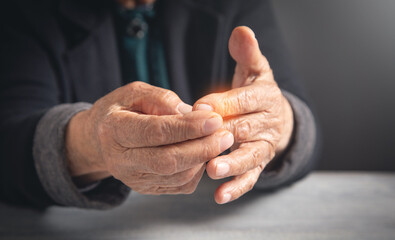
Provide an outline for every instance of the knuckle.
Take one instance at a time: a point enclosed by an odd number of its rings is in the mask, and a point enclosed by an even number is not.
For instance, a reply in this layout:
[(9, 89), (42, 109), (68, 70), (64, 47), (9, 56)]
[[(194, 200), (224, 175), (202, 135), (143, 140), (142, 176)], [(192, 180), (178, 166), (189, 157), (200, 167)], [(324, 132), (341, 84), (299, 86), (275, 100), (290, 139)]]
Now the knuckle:
[(263, 171), (266, 165), (265, 163), (260, 163), (262, 164), (258, 165), (257, 170), (259, 175), (262, 171)]
[(185, 124), (185, 122), (181, 121), (180, 121), (177, 119), (171, 119), (173, 120), (169, 123), (167, 123), (163, 130), (166, 135), (168, 139), (171, 139), (171, 141), (176, 142), (180, 140), (178, 139), (188, 139), (190, 134), (191, 135), (192, 135), (191, 128), (188, 127), (189, 124), (192, 125), (192, 123), (189, 123)]
[(282, 136), (280, 132), (283, 130), (280, 130), (278, 126), (268, 126), (263, 132), (259, 134), (260, 138), (260, 140), (266, 141), (268, 143), (274, 146), (280, 140)]
[(111, 111), (107, 113), (107, 114), (103, 119), (96, 122), (97, 134), (98, 138), (99, 137), (100, 141), (107, 141), (110, 139), (118, 139), (116, 138), (119, 134), (119, 126), (121, 126), (121, 120), (116, 114)]
[(152, 121), (151, 124), (145, 124), (144, 129), (144, 131), (148, 134), (144, 134), (143, 137), (146, 137), (148, 142), (161, 143), (165, 142), (169, 135), (168, 125), (164, 122), (158, 121)]
[(179, 99), (176, 93), (170, 90), (164, 89), (159, 89), (159, 91), (158, 96), (161, 101), (165, 102), (169, 102), (169, 101), (171, 102)]
[(255, 100), (255, 96), (254, 91), (248, 91), (245, 90), (241, 91), (236, 99), (236, 106), (241, 110), (252, 111), (250, 110), (254, 109)]
[(133, 96), (135, 95), (139, 96), (143, 96), (146, 95), (147, 91), (147, 88), (148, 84), (139, 81), (135, 81), (135, 82), (130, 83), (125, 86), (127, 92)]
[(152, 92), (154, 88), (153, 86), (144, 82), (139, 81), (135, 81), (126, 85), (127, 93), (127, 94), (131, 96), (133, 100), (137, 102), (148, 97), (151, 97), (152, 99)]
[(232, 168), (235, 173), (237, 173), (237, 175), (243, 174), (247, 172), (249, 168), (249, 164), (245, 163), (236, 163), (238, 164), (234, 164)]
[(219, 148), (220, 150), (219, 143), (217, 148), (216, 144), (212, 144), (211, 142), (205, 142), (205, 143), (201, 145), (201, 150), (202, 154), (199, 156), (202, 157), (202, 161), (199, 162), (205, 162), (213, 158), (219, 154), (220, 153)]
[(187, 138), (188, 133), (188, 129), (184, 126), (183, 122), (179, 121), (176, 117), (175, 119), (169, 119), (166, 121), (158, 121), (158, 122), (154, 124), (153, 128), (149, 131), (153, 138), (154, 137), (156, 141), (161, 143), (170, 142), (175, 142), (179, 141), (180, 138), (185, 139)]
[(131, 89), (130, 90), (134, 91), (137, 90), (144, 88), (148, 85), (147, 84), (143, 82), (139, 81), (135, 81), (133, 82), (128, 84), (127, 87)]
[(253, 182), (249, 182), (246, 187), (246, 191), (247, 189), (246, 193), (247, 192), (251, 191), (253, 188), (255, 184)]
[(230, 97), (227, 97), (223, 99), (222, 104), (223, 113), (220, 114), (223, 115), (229, 115), (227, 114), (231, 113), (235, 111), (238, 111), (239, 107), (238, 99), (235, 100)]
[(242, 119), (236, 123), (234, 129), (235, 129), (234, 133), (236, 141), (239, 142), (243, 142), (248, 140), (253, 130), (253, 127), (251, 121), (246, 119)]
[(238, 186), (238, 188), (237, 186), (233, 192), (233, 196), (236, 198), (237, 198), (241, 196), (245, 193), (244, 186)]
[(100, 121), (97, 125), (97, 133), (99, 137), (99, 139), (105, 139), (109, 136), (110, 132), (111, 125), (109, 124), (107, 120), (103, 120), (105, 121)]
[(251, 158), (252, 158), (254, 163), (254, 167), (255, 167), (262, 163), (263, 159), (262, 152), (263, 150), (259, 148), (255, 148), (251, 150)]

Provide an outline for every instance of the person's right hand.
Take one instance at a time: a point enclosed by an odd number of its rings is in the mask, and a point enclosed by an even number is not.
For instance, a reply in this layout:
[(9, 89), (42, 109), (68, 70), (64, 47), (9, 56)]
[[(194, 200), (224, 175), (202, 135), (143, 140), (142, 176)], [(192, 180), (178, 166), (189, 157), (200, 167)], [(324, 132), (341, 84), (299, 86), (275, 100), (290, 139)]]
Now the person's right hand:
[(205, 169), (204, 163), (214, 158), (233, 144), (233, 135), (225, 130), (220, 130), (223, 122), (221, 116), (213, 112), (207, 111), (191, 111), (191, 106), (184, 104), (174, 92), (156, 87), (140, 82), (134, 82), (118, 89), (98, 100), (91, 109), (77, 114), (70, 121), (66, 135), (66, 145), (69, 169), (72, 176), (90, 176), (91, 181), (110, 176), (114, 176), (135, 191), (145, 194), (188, 194), (194, 191)]

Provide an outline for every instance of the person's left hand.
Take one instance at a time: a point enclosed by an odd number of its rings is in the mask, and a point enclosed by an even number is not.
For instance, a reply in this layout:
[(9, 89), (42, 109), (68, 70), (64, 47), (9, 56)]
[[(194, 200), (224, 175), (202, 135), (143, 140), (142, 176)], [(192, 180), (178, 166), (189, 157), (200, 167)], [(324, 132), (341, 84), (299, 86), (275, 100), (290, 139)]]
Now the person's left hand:
[(219, 179), (231, 176), (236, 176), (231, 180), (224, 183), (215, 191), (215, 202), (222, 204), (236, 199), (252, 189), (265, 166), (280, 152), (287, 147), (293, 128), (293, 115), (292, 110), (288, 102), (284, 97), (274, 79), (272, 71), (266, 59), (259, 50), (258, 43), (252, 30), (246, 27), (238, 27), (233, 32), (229, 41), (229, 52), (237, 64), (232, 84), (232, 90), (222, 93), (216, 93), (208, 95), (198, 100), (194, 105), (194, 110), (211, 110), (221, 115), (224, 119), (224, 127), (234, 134), (235, 143), (230, 154), (221, 156), (209, 161), (206, 168), (209, 176), (214, 179)]

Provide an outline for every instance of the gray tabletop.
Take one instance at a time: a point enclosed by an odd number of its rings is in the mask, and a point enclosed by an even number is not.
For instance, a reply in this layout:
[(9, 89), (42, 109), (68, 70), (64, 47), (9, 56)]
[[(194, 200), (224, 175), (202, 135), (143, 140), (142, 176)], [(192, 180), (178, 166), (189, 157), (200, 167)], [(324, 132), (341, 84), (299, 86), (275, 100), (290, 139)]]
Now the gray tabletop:
[(230, 204), (221, 206), (216, 204), (213, 199), (213, 192), (218, 183), (205, 177), (195, 193), (187, 196), (143, 196), (133, 192), (127, 202), (120, 207), (107, 211), (83, 210), (78, 209), (53, 207), (45, 212), (8, 207), (0, 204), (0, 239), (117, 239), (306, 239), (395, 239), (395, 173), (344, 173), (321, 172), (312, 174), (300, 182), (286, 189), (268, 194), (251, 192), (241, 199)]

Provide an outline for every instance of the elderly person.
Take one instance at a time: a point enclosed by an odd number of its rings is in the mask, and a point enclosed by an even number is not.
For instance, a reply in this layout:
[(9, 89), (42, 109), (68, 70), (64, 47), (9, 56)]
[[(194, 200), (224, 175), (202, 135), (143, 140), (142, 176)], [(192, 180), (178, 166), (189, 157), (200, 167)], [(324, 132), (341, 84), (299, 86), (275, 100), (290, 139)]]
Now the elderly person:
[(1, 200), (15, 204), (42, 208), (53, 205), (103, 209), (117, 206), (126, 198), (130, 190), (145, 194), (193, 194), (205, 170), (212, 179), (232, 178), (218, 187), (214, 195), (216, 203), (222, 204), (235, 200), (253, 188), (259, 191), (272, 190), (288, 185), (306, 175), (312, 167), (317, 146), (315, 121), (311, 111), (289, 65), (269, 1), (263, 0), (159, 0), (155, 1), (115, 0), (43, 0), (37, 1), (24, 0), (2, 2), (1, 13), (0, 95), (1, 111), (0, 126)]

